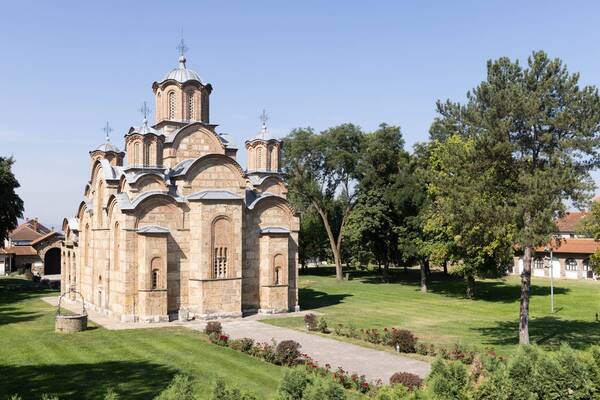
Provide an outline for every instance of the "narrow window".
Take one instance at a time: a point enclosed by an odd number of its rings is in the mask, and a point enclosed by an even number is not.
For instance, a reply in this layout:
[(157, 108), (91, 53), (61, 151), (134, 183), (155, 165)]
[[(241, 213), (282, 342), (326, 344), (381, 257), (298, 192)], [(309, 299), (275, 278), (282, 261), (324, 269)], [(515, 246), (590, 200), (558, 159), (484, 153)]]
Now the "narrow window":
[(276, 267), (275, 270), (275, 275), (274, 284), (276, 285), (280, 285), (281, 283), (281, 267)]
[(218, 247), (214, 249), (213, 264), (213, 274), (214, 278), (225, 278), (227, 275), (227, 268), (228, 264), (227, 251), (228, 249), (225, 247)]
[(151, 288), (154, 290), (158, 288), (158, 281), (159, 273), (158, 269), (153, 269), (152, 272), (152, 277)]
[(585, 259), (583, 262), (583, 269), (584, 271), (588, 271), (590, 270), (589, 263), (589, 259)]
[(257, 150), (257, 170), (263, 169), (262, 166), (262, 148), (259, 147)]
[(140, 143), (138, 142), (137, 141), (134, 145), (133, 166), (134, 165), (139, 165), (140, 161)]
[(536, 258), (534, 261), (534, 268), (537, 269), (544, 269), (544, 260), (541, 258)]
[(171, 91), (168, 95), (168, 115), (170, 120), (175, 120), (175, 116), (176, 102), (175, 93)]
[(149, 166), (150, 164), (150, 143), (146, 142), (144, 145), (144, 163), (143, 161), (144, 166)]
[(186, 93), (186, 117), (188, 121), (194, 119), (194, 99), (193, 92), (191, 91)]

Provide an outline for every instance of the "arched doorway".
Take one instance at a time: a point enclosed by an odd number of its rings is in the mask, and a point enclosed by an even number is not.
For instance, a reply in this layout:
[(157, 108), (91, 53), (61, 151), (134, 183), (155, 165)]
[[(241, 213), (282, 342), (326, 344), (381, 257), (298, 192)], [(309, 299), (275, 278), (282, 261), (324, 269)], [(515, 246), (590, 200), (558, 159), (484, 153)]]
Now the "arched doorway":
[(51, 248), (45, 253), (44, 258), (44, 274), (48, 275), (61, 274), (61, 253), (59, 248)]

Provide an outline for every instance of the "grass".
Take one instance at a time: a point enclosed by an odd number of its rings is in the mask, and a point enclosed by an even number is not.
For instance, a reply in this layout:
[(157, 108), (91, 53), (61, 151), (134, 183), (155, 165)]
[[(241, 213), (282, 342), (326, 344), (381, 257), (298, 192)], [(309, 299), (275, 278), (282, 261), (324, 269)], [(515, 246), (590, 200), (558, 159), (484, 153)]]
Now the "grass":
[(107, 388), (112, 387), (125, 399), (150, 399), (166, 387), (176, 373), (184, 373), (211, 384), (216, 376), (221, 376), (243, 388), (253, 392), (260, 398), (269, 398), (273, 396), (283, 374), (283, 368), (272, 365), (233, 350), (216, 346), (207, 342), (205, 336), (184, 328), (145, 329), (110, 331), (94, 326), (89, 331), (68, 335), (54, 333), (54, 308), (39, 299), (44, 296), (57, 295), (54, 291), (40, 290), (38, 285), (19, 279), (0, 279), (0, 400), (12, 394), (19, 394), (25, 399), (39, 399), (43, 393), (56, 394), (62, 399), (101, 399)]
[[(509, 355), (514, 351), (518, 342), (518, 322), (520, 291), (520, 280), (516, 276), (503, 279), (490, 279), (477, 282), (477, 299), (465, 299), (465, 285), (463, 281), (445, 277), (440, 273), (434, 273), (429, 293), (425, 294), (420, 292), (418, 271), (411, 270), (407, 273), (394, 271), (392, 283), (383, 283), (376, 273), (354, 273), (354, 280), (340, 282), (336, 281), (331, 269), (319, 267), (300, 277), (300, 309), (323, 313), (331, 329), (337, 324), (353, 324), (358, 328), (402, 327), (411, 330), (424, 342), (438, 344), (458, 343), (494, 347), (502, 354)], [(530, 309), (530, 333), (531, 341), (547, 348), (554, 348), (564, 342), (581, 349), (600, 342), (600, 322), (596, 321), (596, 313), (600, 313), (600, 282), (555, 280), (555, 314), (550, 314), (550, 281), (543, 278), (533, 278)], [(304, 330), (303, 318), (278, 318), (267, 320), (270, 324)], [(331, 334), (335, 339), (348, 340)]]

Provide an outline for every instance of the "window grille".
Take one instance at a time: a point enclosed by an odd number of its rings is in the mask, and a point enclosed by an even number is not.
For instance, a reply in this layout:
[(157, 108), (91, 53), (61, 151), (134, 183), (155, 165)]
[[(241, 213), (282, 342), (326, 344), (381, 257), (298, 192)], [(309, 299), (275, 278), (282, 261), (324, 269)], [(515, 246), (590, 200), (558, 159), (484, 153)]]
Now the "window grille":
[(228, 262), (227, 255), (227, 247), (218, 247), (214, 249), (213, 264), (213, 278), (225, 278), (227, 274), (227, 266)]
[(175, 94), (174, 92), (170, 92), (168, 96), (168, 107), (169, 113), (168, 113), (170, 121), (175, 119), (175, 117), (176, 101)]
[(577, 271), (577, 264), (576, 260), (572, 259), (567, 259), (565, 264), (566, 266), (566, 270), (571, 271)]
[(541, 258), (536, 258), (534, 261), (534, 268), (537, 269), (543, 269), (544, 267), (544, 260)]

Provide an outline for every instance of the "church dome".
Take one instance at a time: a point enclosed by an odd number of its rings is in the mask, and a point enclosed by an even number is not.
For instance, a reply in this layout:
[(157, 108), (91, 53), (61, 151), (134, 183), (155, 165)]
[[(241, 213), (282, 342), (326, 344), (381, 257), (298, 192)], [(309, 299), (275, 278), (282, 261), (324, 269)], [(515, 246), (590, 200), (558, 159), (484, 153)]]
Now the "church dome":
[(107, 141), (99, 146), (95, 149), (92, 151), (101, 151), (106, 153), (111, 152), (119, 153), (121, 152), (116, 146), (111, 143)]
[(164, 76), (163, 81), (170, 80), (174, 80), (180, 83), (183, 83), (192, 80), (202, 83), (202, 82), (199, 76), (195, 71), (191, 70), (186, 67), (186, 59), (183, 55), (179, 59), (179, 64), (177, 68), (172, 69), (169, 73)]

